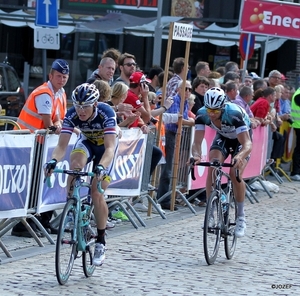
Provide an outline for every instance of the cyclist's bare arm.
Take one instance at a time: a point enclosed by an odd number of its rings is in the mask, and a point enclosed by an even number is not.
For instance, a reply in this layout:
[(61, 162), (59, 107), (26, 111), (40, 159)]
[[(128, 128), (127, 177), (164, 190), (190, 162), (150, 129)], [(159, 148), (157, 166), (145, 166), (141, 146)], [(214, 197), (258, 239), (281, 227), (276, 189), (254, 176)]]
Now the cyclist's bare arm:
[(243, 169), (245, 165), (245, 159), (250, 153), (252, 149), (252, 142), (250, 138), (248, 130), (244, 132), (240, 133), (237, 136), (237, 138), (239, 142), (242, 146), (241, 150), (235, 156), (232, 161), (236, 161), (235, 162), (234, 168), (239, 169)]
[(194, 142), (192, 146), (192, 154), (195, 160), (195, 164), (199, 163), (201, 160), (202, 152), (201, 147), (205, 134), (205, 130), (195, 130), (194, 141)]
[(100, 164), (105, 168), (107, 168), (111, 163), (114, 157), (115, 150), (116, 144), (116, 135), (114, 134), (106, 134), (104, 137), (104, 141), (105, 151), (100, 161)]

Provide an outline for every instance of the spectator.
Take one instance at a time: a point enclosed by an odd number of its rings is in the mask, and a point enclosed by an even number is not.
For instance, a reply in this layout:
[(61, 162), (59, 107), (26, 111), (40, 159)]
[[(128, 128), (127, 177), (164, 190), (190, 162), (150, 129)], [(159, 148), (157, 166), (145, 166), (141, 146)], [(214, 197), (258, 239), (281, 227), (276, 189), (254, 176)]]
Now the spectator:
[[(64, 88), (69, 78), (69, 65), (65, 60), (57, 59), (52, 64), (49, 76), (49, 81), (36, 88), (29, 96), (19, 115), (17, 122), (22, 129), (28, 129), (32, 132), (41, 129), (46, 129), (51, 126), (56, 126), (56, 134), (60, 133), (62, 125), (62, 121), (65, 115), (67, 106), (66, 95)], [(40, 219), (41, 223), (48, 233), (57, 234), (57, 229), (51, 226), (50, 221), (52, 217), (53, 211), (49, 211), (41, 214)], [(13, 227), (11, 234), (15, 236), (26, 237), (31, 237), (31, 235), (22, 223), (19, 223)], [(35, 224), (30, 223), (32, 228), (40, 238), (43, 234), (36, 228)]]
[(292, 170), (290, 175), (292, 180), (296, 181), (300, 181), (300, 115), (299, 117), (300, 111), (300, 88), (298, 88), (295, 92), (292, 98), (291, 107), (291, 118), (293, 122), (292, 126), (294, 129), (296, 137), (296, 144), (293, 152), (292, 161)]
[(194, 119), (195, 119), (195, 114), (191, 111), (193, 107), (195, 104), (195, 96), (194, 94), (190, 94), (190, 97), (188, 99), (188, 109), (189, 109), (188, 113), (188, 117)]
[(209, 64), (208, 62), (200, 61), (196, 64), (195, 69), (197, 76), (202, 76), (203, 78), (203, 76), (207, 78), (209, 75), (211, 71), (210, 70)]
[[(169, 192), (169, 188), (170, 186), (172, 169), (174, 152), (175, 148), (175, 142), (177, 130), (177, 124), (171, 123), (173, 124), (165, 124), (165, 137), (166, 141), (165, 146), (166, 159), (166, 163), (162, 165), (162, 167), (157, 195), (158, 200), (167, 193)], [(174, 67), (174, 72), (178, 74), (175, 74), (170, 80), (167, 86), (169, 93), (173, 93), (175, 91), (170, 87), (174, 84), (175, 78), (178, 82), (176, 94), (172, 97), (174, 102), (167, 112), (173, 114), (178, 114), (180, 110), (182, 86), (183, 86), (183, 80), (179, 79), (184, 75), (182, 73), (184, 64), (182, 64), (182, 60), (179, 58), (174, 61), (176, 67)], [(190, 81), (186, 81), (185, 98), (183, 98), (184, 102), (184, 107), (182, 123), (183, 125), (192, 126), (194, 125), (194, 120), (188, 117), (188, 100), (192, 90)], [(161, 203), (161, 208), (164, 209), (170, 210), (170, 195), (165, 197)], [(175, 205), (174, 210), (178, 209)], [(181, 69), (181, 72), (178, 70)]]
[(253, 114), (249, 106), (250, 101), (251, 102), (253, 95), (253, 91), (251, 87), (247, 86), (243, 86), (240, 90), (240, 92), (232, 102), (238, 105), (244, 109), (248, 115), (250, 119), (251, 124), (251, 128), (254, 129), (261, 124), (260, 123), (257, 119), (255, 119)]
[(149, 87), (149, 91), (154, 92), (156, 92), (160, 85), (158, 78), (158, 75), (163, 72), (163, 69), (159, 66), (154, 66), (149, 70), (149, 74), (147, 76), (151, 81), (148, 85)]
[(216, 71), (211, 71), (207, 78), (219, 79), (222, 75), (220, 73)]
[(209, 81), (206, 77), (202, 76), (198, 76), (193, 80), (192, 85), (192, 94), (196, 95), (195, 96), (195, 103), (191, 110), (192, 112), (192, 113), (196, 114), (199, 109), (204, 105), (204, 95), (207, 90), (209, 87)]
[(111, 97), (111, 90), (110, 86), (106, 81), (102, 80), (96, 79), (93, 83), (97, 88), (99, 92), (99, 102), (107, 102)]
[(238, 84), (234, 81), (233, 81), (230, 80), (225, 83), (226, 87), (226, 91), (225, 92), (228, 100), (229, 99), (231, 101), (235, 100), (236, 97), (238, 93)]
[(253, 81), (251, 76), (250, 75), (246, 75), (248, 76), (245, 76), (244, 83), (245, 86), (253, 87), (252, 86)]
[(226, 82), (230, 80), (236, 82), (238, 85), (240, 82), (240, 77), (238, 73), (231, 71), (227, 72), (224, 76), (223, 83), (226, 84)]
[(269, 74), (268, 78), (269, 86), (273, 88), (277, 85), (281, 83), (281, 73), (277, 70), (272, 70)]
[(263, 90), (267, 88), (268, 86), (268, 85), (264, 79), (258, 79), (254, 81), (253, 84), (253, 90), (255, 93), (258, 89), (262, 89)]
[(106, 57), (102, 59), (101, 60), (98, 67), (98, 73), (95, 72), (97, 71), (94, 71), (90, 78), (87, 81), (87, 83), (92, 83), (97, 79), (106, 81), (107, 83), (111, 83), (114, 73), (115, 73), (116, 65), (115, 61), (111, 58), (110, 57)]
[(128, 53), (124, 53), (119, 57), (118, 64), (120, 72), (120, 76), (112, 83), (112, 85), (116, 82), (120, 81), (124, 83), (129, 86), (130, 82), (129, 78), (135, 71), (136, 73), (137, 66), (136, 59), (134, 55)]
[(281, 87), (282, 94), (279, 100), (280, 104), (280, 110), (279, 114), (280, 118), (284, 121), (290, 121), (291, 105), (291, 103), (289, 99), (290, 95), (290, 90), (289, 86), (285, 85), (286, 86), (279, 85), (274, 88)]

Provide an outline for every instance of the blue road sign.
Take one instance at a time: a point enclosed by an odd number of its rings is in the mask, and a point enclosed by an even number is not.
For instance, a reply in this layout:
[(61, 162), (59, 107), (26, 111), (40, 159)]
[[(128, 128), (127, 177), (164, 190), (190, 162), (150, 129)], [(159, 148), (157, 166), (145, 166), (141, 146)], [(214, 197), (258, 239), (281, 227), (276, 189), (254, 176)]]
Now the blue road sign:
[(48, 27), (57, 28), (58, 26), (58, 13), (57, 0), (37, 0), (36, 5), (36, 12), (35, 25), (37, 26)]

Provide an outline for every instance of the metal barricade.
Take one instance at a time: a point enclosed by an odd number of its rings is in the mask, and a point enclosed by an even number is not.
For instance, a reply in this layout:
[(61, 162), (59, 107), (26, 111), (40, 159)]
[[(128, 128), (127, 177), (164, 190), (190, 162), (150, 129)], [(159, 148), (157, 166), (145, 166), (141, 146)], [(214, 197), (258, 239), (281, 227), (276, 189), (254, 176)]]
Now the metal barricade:
[[(188, 167), (186, 164), (189, 158), (191, 149), (191, 135), (192, 129), (191, 127), (183, 126), (182, 129), (182, 134), (180, 144), (180, 154), (176, 184), (176, 191), (177, 195), (181, 198), (183, 204), (184, 204), (195, 214), (197, 213), (186, 197), (188, 182)], [(171, 190), (159, 198), (158, 202), (162, 202), (165, 198), (172, 194)], [(174, 171), (173, 173), (172, 171), (172, 177), (173, 175)]]

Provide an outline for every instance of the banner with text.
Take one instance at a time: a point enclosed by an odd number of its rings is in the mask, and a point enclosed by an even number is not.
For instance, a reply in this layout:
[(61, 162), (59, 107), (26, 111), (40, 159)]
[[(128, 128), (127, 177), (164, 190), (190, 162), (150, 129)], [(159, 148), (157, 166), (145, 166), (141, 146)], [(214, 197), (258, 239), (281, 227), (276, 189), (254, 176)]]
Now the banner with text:
[(299, 39), (300, 19), (299, 17), (300, 13), (300, 5), (286, 2), (258, 0), (249, 0), (243, 1), (243, 5), (241, 8), (239, 28), (243, 32), (249, 32), (264, 35), (269, 35), (279, 37), (287, 37), (297, 39)]
[(33, 159), (32, 155), (34, 140), (34, 134), (15, 135), (13, 134), (1, 133), (0, 136), (0, 218), (6, 218), (26, 216), (27, 212), (28, 203), (31, 184), (32, 167)]
[[(259, 127), (253, 130), (252, 141), (252, 150), (250, 159), (248, 164), (244, 172), (243, 177), (245, 179), (251, 178), (260, 175), (261, 172), (266, 163), (267, 154), (268, 136), (268, 128), (259, 126)], [(208, 168), (203, 166), (196, 166), (194, 170), (196, 179), (195, 181), (191, 179), (191, 176), (189, 176), (189, 185), (188, 189), (198, 189), (205, 188), (208, 170)], [(209, 153), (210, 147), (212, 143), (216, 132), (212, 129), (206, 126), (205, 133), (205, 137), (202, 143), (202, 161), (209, 161)], [(228, 172), (230, 168), (224, 168), (224, 170)], [(226, 161), (226, 162), (230, 162), (230, 158)], [(191, 137), (194, 137), (193, 132)]]

